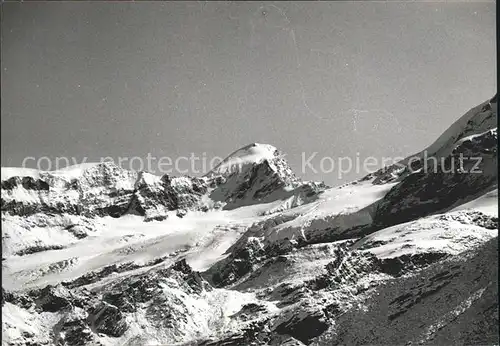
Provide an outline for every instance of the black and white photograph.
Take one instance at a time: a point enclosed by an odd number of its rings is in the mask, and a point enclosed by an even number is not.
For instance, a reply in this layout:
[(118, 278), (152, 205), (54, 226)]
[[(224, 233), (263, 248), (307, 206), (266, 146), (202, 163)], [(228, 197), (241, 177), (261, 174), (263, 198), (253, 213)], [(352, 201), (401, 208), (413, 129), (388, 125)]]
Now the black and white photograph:
[(252, 1), (1, 1), (1, 132), (2, 346), (230, 346), (499, 345), (498, 274), (497, 4), (494, 0)]

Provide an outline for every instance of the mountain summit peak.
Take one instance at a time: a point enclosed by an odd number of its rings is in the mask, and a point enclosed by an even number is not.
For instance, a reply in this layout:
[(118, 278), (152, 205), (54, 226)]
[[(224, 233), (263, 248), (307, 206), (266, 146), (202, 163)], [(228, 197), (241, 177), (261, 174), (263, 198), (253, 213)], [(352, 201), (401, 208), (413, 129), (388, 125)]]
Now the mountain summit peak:
[(206, 175), (208, 176), (219, 175), (233, 172), (239, 170), (241, 171), (243, 168), (251, 165), (258, 164), (267, 159), (270, 160), (280, 155), (280, 153), (277, 148), (269, 144), (251, 143), (235, 151), (228, 156)]

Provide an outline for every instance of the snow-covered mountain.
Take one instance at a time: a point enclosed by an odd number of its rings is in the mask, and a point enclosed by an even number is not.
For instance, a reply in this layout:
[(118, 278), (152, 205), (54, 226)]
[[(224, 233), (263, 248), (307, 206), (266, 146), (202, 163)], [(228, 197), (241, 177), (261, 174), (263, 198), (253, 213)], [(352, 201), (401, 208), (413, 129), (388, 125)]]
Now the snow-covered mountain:
[(301, 181), (293, 172), (281, 153), (273, 145), (253, 143), (234, 152), (230, 155), (206, 175), (209, 180), (217, 182), (217, 186), (210, 194), (210, 199), (225, 202), (226, 209), (259, 203), (265, 203), (293, 198), (293, 206), (300, 204), (304, 198), (308, 200), (327, 187), (322, 184)]
[[(343, 186), (330, 188), (321, 183), (303, 181), (293, 173), (281, 152), (269, 145), (255, 143), (235, 151), (204, 177), (171, 177), (124, 170), (110, 163), (87, 164), (53, 172), (14, 168), (1, 168), (2, 247), (2, 345), (346, 345), (385, 344), (498, 344), (497, 265), (498, 214), (497, 209), (497, 97), (471, 109), (425, 150), (401, 162)], [(437, 165), (430, 157), (444, 160)], [(460, 169), (449, 168), (462, 162)]]

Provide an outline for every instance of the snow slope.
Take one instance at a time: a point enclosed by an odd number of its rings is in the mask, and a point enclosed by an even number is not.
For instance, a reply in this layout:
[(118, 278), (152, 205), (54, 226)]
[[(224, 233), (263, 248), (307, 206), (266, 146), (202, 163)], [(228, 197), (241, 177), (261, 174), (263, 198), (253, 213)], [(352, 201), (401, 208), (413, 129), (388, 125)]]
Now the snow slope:
[(207, 176), (222, 175), (228, 175), (234, 172), (241, 172), (254, 164), (258, 164), (265, 160), (273, 160), (277, 155), (277, 148), (268, 144), (252, 143), (232, 153), (208, 173)]
[(461, 204), (451, 211), (464, 210), (477, 210), (482, 212), (486, 214), (498, 217), (498, 189), (488, 192), (481, 196), (467, 203)]
[[(494, 97), (471, 109), (456, 121), (440, 136), (429, 146), (423, 150), (410, 156), (399, 162), (389, 167), (385, 167), (363, 179), (375, 177), (377, 178), (373, 181), (378, 184), (397, 180), (399, 181), (409, 175), (407, 166), (411, 165), (414, 171), (419, 169), (426, 163), (431, 171), (436, 162), (439, 163), (441, 159), (449, 156), (466, 138), (471, 139), (476, 135), (484, 133), (497, 128), (497, 96)], [(435, 157), (436, 161), (430, 159)]]

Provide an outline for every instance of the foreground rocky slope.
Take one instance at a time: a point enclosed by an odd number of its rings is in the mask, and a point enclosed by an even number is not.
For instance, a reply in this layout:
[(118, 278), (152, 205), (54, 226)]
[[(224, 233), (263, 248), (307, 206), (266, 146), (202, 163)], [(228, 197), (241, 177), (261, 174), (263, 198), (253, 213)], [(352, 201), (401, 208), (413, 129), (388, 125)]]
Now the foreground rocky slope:
[[(92, 164), (51, 173), (2, 167), (2, 345), (312, 345), (415, 344), (498, 344), (497, 265), (498, 214), (497, 209), (497, 106), (495, 97), (468, 112), (427, 149), (411, 162), (407, 160), (344, 186), (329, 188), (321, 183), (305, 182), (295, 176), (277, 149), (269, 145), (253, 144), (236, 151), (204, 177), (158, 177), (145, 172), (129, 172), (110, 163)], [(451, 164), (459, 164), (464, 156), (481, 158), (476, 173), (470, 172), (475, 163), (464, 161), (463, 168), (451, 170)], [(433, 166), (432, 155), (443, 159), (444, 164)], [(426, 163), (435, 170), (424, 169)]]

